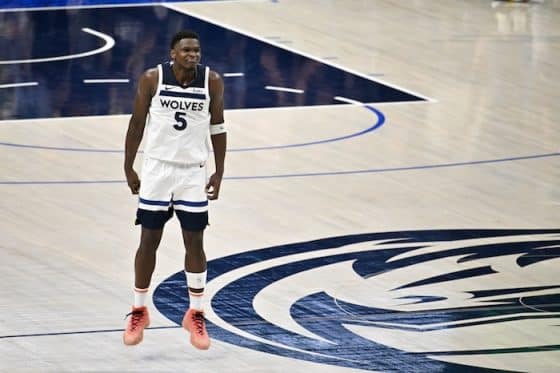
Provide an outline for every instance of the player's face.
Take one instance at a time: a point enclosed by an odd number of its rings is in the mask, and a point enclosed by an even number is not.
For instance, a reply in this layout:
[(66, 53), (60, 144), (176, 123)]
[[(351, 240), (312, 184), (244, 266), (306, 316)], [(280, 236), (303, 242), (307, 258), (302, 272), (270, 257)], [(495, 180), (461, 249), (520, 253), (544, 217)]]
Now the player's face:
[(196, 39), (187, 39), (185, 38), (176, 43), (174, 48), (171, 51), (171, 57), (175, 63), (176, 63), (187, 69), (193, 69), (200, 62), (201, 56), (201, 50), (199, 41)]

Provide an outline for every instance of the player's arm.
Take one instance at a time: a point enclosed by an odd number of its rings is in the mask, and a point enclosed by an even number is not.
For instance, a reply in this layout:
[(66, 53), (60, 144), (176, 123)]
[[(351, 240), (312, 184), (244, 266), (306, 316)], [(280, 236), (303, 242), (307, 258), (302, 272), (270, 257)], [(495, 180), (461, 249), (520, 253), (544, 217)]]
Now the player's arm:
[(224, 172), (224, 168), (227, 140), (227, 136), (224, 123), (224, 101), (223, 97), (224, 91), (224, 85), (223, 80), (218, 73), (210, 70), (209, 81), (210, 105), (210, 112), (211, 116), (210, 123), (210, 131), (215, 163), (216, 171), (210, 178), (207, 188), (208, 198), (212, 200), (218, 198), (220, 187)]
[(140, 181), (137, 174), (133, 168), (135, 158), (144, 133), (145, 124), (150, 105), (151, 99), (157, 87), (158, 72), (157, 69), (149, 69), (140, 78), (135, 98), (133, 112), (129, 124), (126, 136), (125, 145), (125, 151), (124, 170), (129, 188), (133, 194), (137, 194), (140, 187)]

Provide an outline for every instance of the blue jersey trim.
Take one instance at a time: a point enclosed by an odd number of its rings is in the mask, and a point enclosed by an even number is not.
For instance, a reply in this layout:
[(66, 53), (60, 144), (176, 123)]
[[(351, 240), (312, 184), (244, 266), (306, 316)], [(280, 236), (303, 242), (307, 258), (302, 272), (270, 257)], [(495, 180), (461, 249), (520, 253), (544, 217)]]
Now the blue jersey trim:
[(195, 76), (193, 80), (187, 86), (182, 86), (177, 80), (173, 72), (172, 67), (172, 63), (168, 61), (162, 64), (162, 70), (163, 74), (162, 79), (162, 84), (167, 85), (177, 86), (185, 88), (189, 87), (200, 88), (205, 88), (206, 72), (205, 66), (198, 64), (195, 69)]
[(208, 201), (201, 201), (197, 202), (189, 201), (178, 200), (172, 202), (177, 205), (182, 205), (192, 207), (201, 207), (208, 206)]
[(140, 197), (139, 198), (140, 203), (142, 203), (148, 205), (164, 206), (168, 206), (170, 205), (170, 201), (159, 201), (147, 200)]
[(160, 96), (180, 97), (185, 98), (189, 98), (205, 100), (206, 99), (206, 95), (204, 94), (200, 94), (184, 92), (178, 92), (163, 90), (162, 89), (159, 93)]

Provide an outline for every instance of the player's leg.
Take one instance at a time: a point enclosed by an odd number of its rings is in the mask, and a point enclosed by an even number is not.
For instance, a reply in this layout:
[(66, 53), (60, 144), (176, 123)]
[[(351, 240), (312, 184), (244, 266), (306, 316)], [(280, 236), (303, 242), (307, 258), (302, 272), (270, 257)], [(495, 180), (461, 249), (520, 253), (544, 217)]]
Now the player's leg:
[(178, 218), (181, 224), (183, 238), (185, 249), (185, 273), (187, 282), (189, 302), (189, 308), (186, 312), (183, 321), (183, 325), (190, 333), (191, 344), (200, 349), (209, 349), (210, 341), (205, 326), (203, 309), (204, 291), (206, 283), (206, 258), (203, 245), (204, 230), (208, 224), (208, 202), (205, 190), (206, 178), (206, 169), (196, 166), (184, 171), (185, 187), (174, 192), (173, 203)]
[(199, 310), (203, 309), (200, 299), (203, 293), (206, 282), (206, 268), (207, 270), (206, 256), (203, 247), (203, 231), (192, 231), (182, 230), (183, 239), (186, 252), (185, 253), (185, 257), (184, 266), (187, 279), (188, 291), (190, 295), (196, 295), (190, 298), (190, 307), (195, 308)]
[[(136, 252), (134, 264), (135, 272), (135, 289), (142, 290), (148, 289), (150, 284), (152, 275), (155, 268), (156, 260), (156, 252), (159, 246), (162, 237), (163, 229), (150, 229), (142, 226), (140, 244)], [(137, 305), (144, 305), (142, 304), (134, 304)]]
[(156, 258), (156, 252), (162, 237), (163, 229), (149, 229), (142, 226), (140, 244), (136, 252), (134, 264), (135, 270), (134, 304), (131, 311), (128, 315), (127, 325), (123, 337), (123, 342), (127, 345), (135, 345), (141, 342), (143, 338), (143, 330), (150, 325), (149, 313), (146, 302), (152, 275), (155, 268)]
[(139, 204), (136, 223), (142, 225), (140, 243), (135, 255), (134, 268), (135, 276), (134, 285), (134, 304), (131, 311), (127, 316), (127, 325), (123, 337), (124, 344), (133, 345), (140, 343), (143, 338), (143, 330), (149, 326), (149, 315), (146, 303), (149, 288), (156, 261), (156, 253), (160, 243), (164, 226), (173, 213), (171, 206), (171, 194), (167, 187), (168, 179), (165, 165), (155, 161), (147, 159), (144, 163), (142, 174), (142, 182), (139, 194)]
[[(189, 309), (187, 310), (183, 319), (183, 327), (189, 331), (191, 335), (190, 340), (192, 345), (200, 349), (208, 349), (210, 344), (210, 340), (206, 330), (203, 310), (204, 292), (207, 276), (207, 268), (206, 257), (203, 245), (203, 230), (192, 230), (183, 228), (182, 232), (185, 249), (185, 273), (186, 277), (189, 301)], [(207, 222), (207, 214), (202, 214), (202, 216), (195, 216), (199, 214), (186, 214), (178, 211), (177, 214), (182, 222), (182, 226), (184, 226), (184, 220), (190, 220), (203, 221), (204, 226)]]

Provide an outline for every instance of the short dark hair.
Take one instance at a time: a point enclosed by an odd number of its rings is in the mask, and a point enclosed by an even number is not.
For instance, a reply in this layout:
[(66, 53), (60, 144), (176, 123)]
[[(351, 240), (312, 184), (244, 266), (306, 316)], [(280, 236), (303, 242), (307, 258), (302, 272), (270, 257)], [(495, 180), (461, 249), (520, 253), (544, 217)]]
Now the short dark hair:
[(175, 47), (176, 43), (183, 39), (195, 39), (200, 40), (198, 34), (195, 32), (191, 30), (184, 30), (177, 32), (173, 37), (170, 44), (170, 48), (172, 49)]

